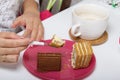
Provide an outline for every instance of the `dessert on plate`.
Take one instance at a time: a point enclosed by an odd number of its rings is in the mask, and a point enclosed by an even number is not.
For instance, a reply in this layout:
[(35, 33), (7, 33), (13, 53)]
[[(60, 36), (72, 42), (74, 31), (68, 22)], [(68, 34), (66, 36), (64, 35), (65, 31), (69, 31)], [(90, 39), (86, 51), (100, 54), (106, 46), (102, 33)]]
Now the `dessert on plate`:
[(53, 35), (53, 37), (49, 45), (54, 47), (58, 47), (56, 48), (61, 47), (65, 44), (65, 41), (59, 37), (55, 35)]
[(93, 53), (93, 51), (90, 43), (88, 42), (90, 41), (81, 40), (79, 41), (74, 43), (73, 46), (72, 54), (71, 59), (71, 64), (74, 69), (85, 68), (89, 66)]
[(37, 70), (41, 72), (54, 71), (60, 71), (61, 69), (61, 54), (59, 53), (38, 53), (37, 58)]

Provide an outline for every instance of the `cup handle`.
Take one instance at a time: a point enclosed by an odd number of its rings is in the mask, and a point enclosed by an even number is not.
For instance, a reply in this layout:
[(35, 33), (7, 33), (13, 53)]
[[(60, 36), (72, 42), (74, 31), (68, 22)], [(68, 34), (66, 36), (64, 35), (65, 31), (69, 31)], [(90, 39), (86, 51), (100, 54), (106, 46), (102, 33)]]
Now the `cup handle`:
[(76, 24), (72, 26), (71, 29), (71, 34), (75, 37), (80, 37), (81, 33), (79, 30), (80, 30), (80, 24)]

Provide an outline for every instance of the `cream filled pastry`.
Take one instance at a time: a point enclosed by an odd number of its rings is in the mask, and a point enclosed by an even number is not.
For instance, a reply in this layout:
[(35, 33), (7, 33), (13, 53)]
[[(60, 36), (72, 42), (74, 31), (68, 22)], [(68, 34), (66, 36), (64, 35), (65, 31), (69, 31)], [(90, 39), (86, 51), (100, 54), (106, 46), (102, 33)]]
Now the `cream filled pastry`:
[(73, 68), (75, 69), (88, 67), (90, 63), (92, 57), (93, 51), (91, 45), (88, 41), (80, 40), (82, 41), (77, 42), (73, 44), (73, 49), (71, 59), (71, 63)]
[(55, 35), (54, 34), (52, 40), (49, 45), (55, 47), (62, 47), (65, 43), (65, 41), (59, 37)]

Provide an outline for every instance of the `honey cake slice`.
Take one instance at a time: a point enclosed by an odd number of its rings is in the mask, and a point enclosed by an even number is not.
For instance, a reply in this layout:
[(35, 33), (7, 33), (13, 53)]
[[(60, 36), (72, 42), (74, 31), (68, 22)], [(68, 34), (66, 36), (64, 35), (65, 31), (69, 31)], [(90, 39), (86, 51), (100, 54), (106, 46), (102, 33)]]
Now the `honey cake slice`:
[(71, 64), (74, 69), (83, 68), (88, 67), (90, 63), (93, 53), (92, 47), (90, 43), (89, 42), (89, 41), (80, 40), (80, 41), (74, 43), (73, 45), (73, 49), (71, 59)]

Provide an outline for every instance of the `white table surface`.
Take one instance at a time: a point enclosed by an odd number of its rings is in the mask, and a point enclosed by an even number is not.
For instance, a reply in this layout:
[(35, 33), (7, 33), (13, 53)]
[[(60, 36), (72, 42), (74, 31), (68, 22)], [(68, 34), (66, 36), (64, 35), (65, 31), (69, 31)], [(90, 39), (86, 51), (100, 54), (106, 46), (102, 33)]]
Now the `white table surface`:
[[(107, 41), (103, 44), (97, 46), (93, 46), (94, 53), (96, 58), (96, 65), (94, 70), (93, 73), (88, 76), (89, 77), (83, 78), (86, 80), (120, 80), (120, 48), (118, 43), (119, 43), (120, 29), (120, 9), (116, 8), (112, 8), (112, 7), (102, 3), (98, 0), (98, 2), (95, 1), (97, 0), (85, 0), (78, 3), (78, 4), (63, 11), (49, 18), (44, 21), (43, 20), (43, 24), (45, 28), (45, 39), (51, 39), (54, 33), (62, 38), (66, 39), (71, 40), (68, 33), (69, 30), (72, 25), (72, 23), (71, 18), (72, 20), (71, 13), (72, 9), (80, 5), (80, 3), (93, 3), (105, 6), (109, 9), (110, 12), (109, 25), (107, 29), (108, 35), (108, 41)], [(20, 55), (19, 62), (16, 64), (0, 64), (0, 79), (3, 80), (38, 80), (40, 79), (36, 77), (27, 71), (27, 70), (23, 65), (22, 60), (23, 52), (21, 52), (21, 57)]]

